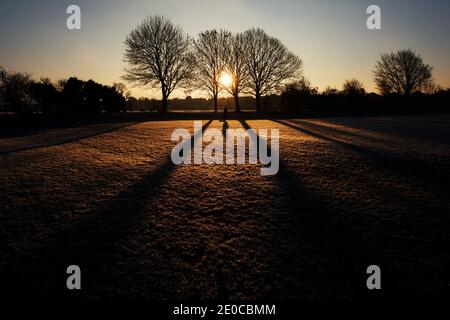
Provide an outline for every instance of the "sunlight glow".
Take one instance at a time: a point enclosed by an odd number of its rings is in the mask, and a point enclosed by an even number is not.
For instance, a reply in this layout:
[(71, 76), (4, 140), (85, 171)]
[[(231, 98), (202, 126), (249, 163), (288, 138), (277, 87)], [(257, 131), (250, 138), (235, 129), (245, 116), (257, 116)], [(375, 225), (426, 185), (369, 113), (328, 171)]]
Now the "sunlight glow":
[(233, 81), (232, 76), (228, 73), (222, 73), (219, 79), (220, 84), (225, 87), (229, 87), (231, 86)]

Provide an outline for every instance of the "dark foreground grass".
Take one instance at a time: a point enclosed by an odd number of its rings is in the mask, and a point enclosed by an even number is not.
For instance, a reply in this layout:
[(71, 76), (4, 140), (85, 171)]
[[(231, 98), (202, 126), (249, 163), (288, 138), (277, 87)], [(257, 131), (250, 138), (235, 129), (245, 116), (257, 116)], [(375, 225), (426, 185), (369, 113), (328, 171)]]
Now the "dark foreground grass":
[[(1, 137), (0, 143), (0, 295), (18, 297), (112, 297), (167, 299), (257, 299), (364, 298), (370, 294), (365, 286), (367, 265), (378, 264), (382, 271), (382, 296), (397, 297), (444, 295), (450, 291), (449, 263), (450, 117), (444, 116), (412, 117), (229, 121), (230, 128), (280, 128), (280, 172), (276, 176), (262, 177), (258, 165), (220, 166), (174, 166), (169, 158), (173, 144), (169, 137), (175, 128), (193, 129), (193, 120), (98, 123), (67, 128), (44, 129)], [(66, 289), (66, 267), (73, 263), (82, 268), (82, 291), (72, 293)], [(221, 122), (203, 120), (205, 127), (222, 129)]]

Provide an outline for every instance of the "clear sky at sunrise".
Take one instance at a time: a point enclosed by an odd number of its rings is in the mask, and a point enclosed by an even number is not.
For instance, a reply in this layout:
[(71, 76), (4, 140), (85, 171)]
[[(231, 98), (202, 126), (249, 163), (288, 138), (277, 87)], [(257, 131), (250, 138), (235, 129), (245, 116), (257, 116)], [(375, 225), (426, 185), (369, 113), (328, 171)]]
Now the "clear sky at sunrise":
[[(366, 1), (270, 0), (135, 0), (45, 1), (1, 0), (0, 5), (0, 65), (16, 70), (31, 72), (35, 78), (47, 76), (55, 80), (74, 75), (85, 80), (92, 79), (105, 84), (122, 81), (120, 77), (123, 73), (123, 43), (127, 34), (148, 15), (161, 14), (183, 27), (184, 31), (192, 36), (210, 28), (224, 28), (234, 32), (243, 31), (251, 27), (261, 27), (269, 34), (278, 38), (304, 61), (304, 72), (314, 85), (322, 89), (328, 86), (340, 88), (344, 80), (355, 77), (363, 82), (369, 91), (375, 90), (371, 71), (380, 53), (401, 49), (412, 48), (422, 55), (427, 63), (433, 65), (436, 82), (444, 87), (450, 87), (450, 0), (437, 1), (377, 0)], [(382, 12), (382, 30), (367, 30), (366, 25), (366, 8), (371, 4), (380, 5)], [(82, 29), (74, 31), (66, 28), (66, 9), (71, 3), (81, 6)], [(159, 97), (158, 93), (147, 89), (135, 88), (132, 93), (136, 96)], [(176, 95), (180, 97), (185, 95), (181, 90)]]

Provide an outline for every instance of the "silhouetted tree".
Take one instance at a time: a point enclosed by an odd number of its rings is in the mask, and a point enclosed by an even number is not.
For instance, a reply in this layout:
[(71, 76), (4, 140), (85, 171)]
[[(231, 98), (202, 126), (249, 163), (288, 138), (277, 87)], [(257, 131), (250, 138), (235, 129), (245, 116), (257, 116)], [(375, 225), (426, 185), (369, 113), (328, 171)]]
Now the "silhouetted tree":
[(328, 96), (333, 95), (337, 95), (339, 94), (339, 90), (335, 88), (333, 88), (329, 86), (328, 85), (325, 89), (324, 88), (323, 95), (327, 95)]
[(60, 101), (60, 94), (50, 79), (46, 78), (42, 78), (39, 82), (35, 82), (30, 85), (30, 93), (37, 105), (44, 114), (55, 114), (59, 111)]
[(324, 89), (324, 90), (321, 95), (316, 96), (317, 103), (316, 107), (322, 111), (326, 111), (329, 110), (334, 112), (339, 109), (343, 107), (343, 101), (345, 98), (344, 93), (339, 90), (335, 88), (329, 86)]
[(217, 112), (218, 104), (218, 96), (221, 89), (220, 80), (221, 75), (224, 70), (223, 52), (227, 43), (227, 39), (231, 37), (231, 33), (227, 31), (210, 30), (200, 33), (197, 39), (193, 41), (194, 53), (196, 70), (195, 75), (195, 81), (201, 90), (205, 91), (213, 97), (215, 113)]
[(103, 110), (108, 113), (126, 112), (126, 100), (122, 93), (119, 91), (115, 85), (111, 86), (102, 86), (102, 96), (101, 94), (102, 104)]
[(24, 114), (25, 113), (30, 113), (32, 110), (33, 101), (30, 92), (30, 87), (33, 82), (30, 75), (26, 73), (18, 72), (11, 72), (7, 70), (2, 68), (0, 71), (0, 93), (2, 96), (2, 100), (5, 105), (7, 110), (12, 112)]
[(102, 109), (104, 94), (105, 90), (103, 86), (99, 84), (92, 80), (89, 80), (83, 84), (83, 88), (81, 93), (83, 98), (83, 102), (81, 106), (81, 113), (86, 114), (97, 114), (101, 113)]
[(380, 61), (378, 61), (373, 72), (374, 74), (374, 80), (381, 93), (386, 94), (393, 92), (409, 96), (415, 91), (419, 91), (429, 84), (432, 79), (432, 67), (424, 62), (422, 57), (410, 49), (407, 50), (402, 50), (395, 53), (383, 54), (382, 53)]
[(248, 86), (249, 76), (248, 69), (245, 57), (245, 36), (241, 33), (240, 33), (227, 37), (223, 53), (223, 60), (225, 64), (225, 72), (229, 73), (232, 78), (232, 82), (230, 87), (224, 87), (234, 98), (236, 112), (240, 112), (239, 96)]
[(354, 107), (363, 108), (366, 106), (366, 99), (364, 86), (359, 80), (355, 79), (345, 80), (342, 92), (345, 104), (343, 108), (347, 107), (354, 108)]
[(131, 92), (127, 87), (125, 84), (121, 83), (113, 83), (113, 86), (118, 93), (123, 96), (123, 98), (127, 101), (131, 96)]
[(290, 112), (305, 108), (311, 101), (311, 97), (317, 94), (317, 89), (312, 86), (310, 81), (304, 77), (301, 77), (300, 80), (290, 83), (286, 84), (283, 91), (281, 95), (281, 110), (284, 111)]
[(6, 76), (6, 70), (2, 67), (0, 65), (0, 111), (7, 111), (7, 107), (5, 99), (5, 89), (6, 91), (5, 85), (3, 80)]
[(168, 98), (175, 88), (185, 85), (192, 75), (192, 57), (189, 51), (189, 39), (184, 34), (180, 27), (174, 25), (167, 19), (161, 16), (152, 16), (147, 18), (133, 31), (128, 35), (125, 41), (125, 49), (124, 60), (131, 66), (125, 69), (125, 74), (124, 79), (141, 85), (149, 85), (153, 88), (160, 86), (162, 94), (162, 111), (167, 113)]
[(294, 54), (287, 49), (278, 39), (268, 36), (263, 30), (259, 29), (251, 29), (244, 32), (245, 52), (244, 56), (248, 70), (249, 78), (248, 84), (250, 92), (255, 96), (257, 111), (260, 111), (261, 101), (261, 96), (269, 94), (279, 89), (283, 82), (292, 81), (301, 76), (302, 61)]
[(345, 80), (342, 91), (344, 95), (351, 96), (355, 96), (364, 95), (365, 93), (364, 85), (358, 80), (356, 79), (352, 79), (350, 80)]
[(84, 95), (84, 82), (75, 77), (72, 77), (66, 80), (60, 80), (59, 85), (61, 88), (62, 105), (61, 106), (61, 113), (67, 114), (73, 113), (71, 114), (80, 113), (84, 108), (84, 102), (85, 104)]

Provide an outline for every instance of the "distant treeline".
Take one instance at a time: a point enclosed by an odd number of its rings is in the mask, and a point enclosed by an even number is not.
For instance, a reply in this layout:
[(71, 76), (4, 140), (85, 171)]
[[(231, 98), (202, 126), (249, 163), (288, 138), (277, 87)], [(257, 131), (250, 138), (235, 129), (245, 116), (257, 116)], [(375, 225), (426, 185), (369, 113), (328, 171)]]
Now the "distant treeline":
[[(26, 73), (12, 72), (0, 68), (0, 112), (6, 113), (25, 114), (40, 113), (48, 115), (60, 116), (68, 116), (75, 115), (83, 117), (104, 113), (135, 112), (162, 112), (162, 100), (142, 98), (137, 99), (132, 97), (124, 84), (119, 83), (109, 86), (100, 84), (92, 80), (83, 81), (73, 77), (53, 83), (48, 78), (35, 81)], [(329, 114), (369, 112), (380, 110), (389, 110), (406, 109), (414, 107), (427, 111), (427, 107), (436, 106), (450, 106), (450, 89), (435, 87), (425, 93), (417, 91), (409, 95), (391, 92), (381, 95), (374, 93), (367, 93), (361, 83), (355, 79), (345, 81), (341, 90), (328, 88), (321, 92), (312, 86), (308, 80), (303, 78), (299, 81), (287, 84), (278, 93), (264, 96), (260, 100), (260, 111), (265, 112), (279, 112), (292, 114), (309, 112), (314, 113)], [(169, 109), (173, 111), (211, 111), (215, 109), (215, 99), (193, 98), (189, 96), (184, 99), (177, 98), (169, 100)], [(255, 111), (257, 107), (256, 99), (252, 96), (240, 96), (239, 100), (241, 111)], [(235, 97), (222, 97), (217, 99), (218, 111), (223, 110), (225, 106), (232, 112), (235, 108)]]
[[(442, 89), (432, 93), (423, 93), (417, 92), (408, 97), (395, 93), (388, 94), (383, 96), (375, 93), (364, 93), (355, 95), (333, 89), (320, 92), (316, 90), (306, 91), (298, 87), (286, 89), (280, 94), (265, 96), (261, 98), (261, 112), (279, 112), (292, 114), (303, 113), (337, 114), (342, 113), (350, 114), (355, 113), (367, 113), (379, 111), (386, 111), (407, 110), (414, 107), (426, 112), (429, 107), (439, 107), (448, 106), (450, 112), (450, 89)], [(214, 111), (214, 99), (188, 97), (184, 99), (169, 99), (169, 109), (173, 111)], [(162, 104), (162, 100), (144, 98), (136, 99), (132, 97), (127, 101), (127, 111), (150, 112), (160, 112)], [(254, 97), (248, 96), (243, 96), (239, 98), (242, 111), (256, 111), (256, 101)], [(218, 98), (218, 110), (222, 111), (226, 105), (229, 111), (234, 111), (234, 97)]]
[[(184, 99), (179, 98), (169, 99), (169, 109), (172, 111), (212, 111), (215, 107), (214, 99), (198, 98), (193, 98), (189, 96)], [(127, 111), (154, 112), (160, 112), (162, 109), (162, 101), (158, 99), (141, 98), (137, 99), (131, 96), (127, 101)], [(256, 104), (254, 97), (247, 96), (243, 96), (239, 98), (242, 111), (254, 111)], [(217, 100), (219, 110), (223, 110), (225, 106), (230, 110), (234, 109), (234, 97), (222, 97)], [(274, 109), (279, 110), (279, 106)]]
[(327, 88), (323, 92), (319, 93), (317, 89), (312, 87), (308, 81), (301, 81), (287, 86), (280, 96), (272, 96), (266, 103), (272, 106), (279, 105), (279, 110), (283, 112), (290, 113), (309, 111), (317, 113), (333, 114), (346, 113), (365, 113), (373, 111), (382, 110), (388, 111), (405, 110), (416, 108), (421, 109), (426, 112), (426, 107), (437, 106), (435, 107), (450, 106), (450, 89), (444, 89), (437, 87), (431, 89), (426, 93), (417, 91), (408, 95), (395, 92), (391, 92), (381, 95), (374, 93), (367, 93), (361, 83), (355, 79), (350, 80), (346, 80), (342, 90)]
[[(375, 93), (366, 93), (362, 83), (355, 79), (345, 81), (341, 90), (328, 88), (321, 92), (314, 88), (308, 80), (304, 78), (296, 82), (288, 84), (277, 94), (268, 95), (261, 97), (260, 108), (262, 112), (280, 112), (292, 114), (303, 112), (321, 113), (330, 114), (368, 112), (380, 110), (392, 111), (416, 107), (425, 111), (426, 107), (437, 106), (435, 107), (450, 106), (450, 89), (445, 89), (438, 87), (431, 88), (427, 93), (417, 91), (408, 96), (393, 92), (382, 95)], [(169, 109), (175, 111), (210, 111), (215, 109), (214, 99), (196, 98), (188, 97), (184, 99), (169, 99)], [(127, 109), (131, 111), (153, 112), (162, 110), (162, 100), (144, 98), (136, 99), (132, 97), (127, 100)], [(239, 100), (242, 111), (257, 111), (257, 106), (255, 98), (251, 96), (240, 96)], [(223, 110), (225, 106), (232, 112), (235, 107), (234, 97), (223, 97), (218, 99), (218, 111)]]
[(122, 84), (118, 84), (111, 86), (102, 85), (92, 80), (87, 81), (83, 81), (73, 77), (53, 83), (49, 79), (45, 78), (35, 82), (28, 73), (13, 72), (0, 68), (0, 111), (5, 112), (21, 114), (42, 113), (52, 115), (77, 115), (86, 116), (104, 113), (126, 112), (126, 97), (125, 88)]

